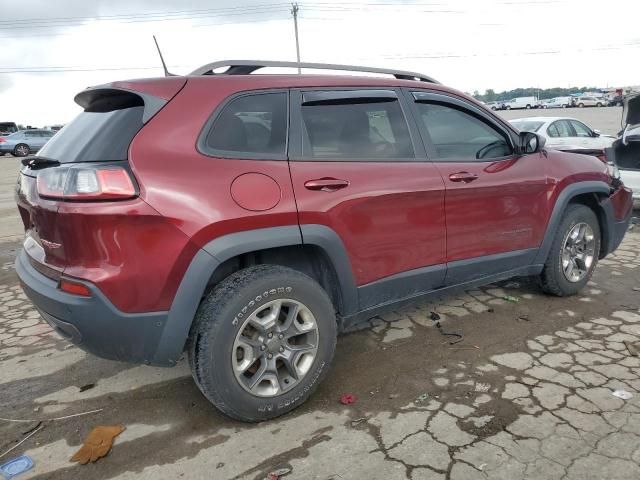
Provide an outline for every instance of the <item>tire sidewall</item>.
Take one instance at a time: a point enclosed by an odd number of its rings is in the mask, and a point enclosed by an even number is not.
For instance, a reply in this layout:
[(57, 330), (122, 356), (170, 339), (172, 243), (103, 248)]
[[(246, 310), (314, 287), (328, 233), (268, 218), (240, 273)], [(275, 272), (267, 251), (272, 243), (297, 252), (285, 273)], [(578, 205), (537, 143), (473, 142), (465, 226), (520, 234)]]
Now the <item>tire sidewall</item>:
[(18, 151), (18, 147), (25, 145), (30, 151), (30, 148), (25, 144), (19, 144), (14, 147), (14, 156), (19, 157), (24, 157), (28, 155), (29, 153), (23, 155)]
[[(200, 379), (205, 395), (210, 388), (222, 393), (222, 400), (235, 415), (242, 418), (262, 420), (279, 416), (302, 404), (315, 389), (329, 368), (334, 353), (337, 331), (335, 315), (332, 304), (320, 286), (311, 278), (299, 275), (271, 275), (261, 278), (254, 283), (247, 285), (239, 291), (223, 305), (214, 318), (208, 318), (208, 323), (212, 327), (201, 334), (206, 336), (206, 346), (199, 348), (199, 361), (201, 366), (205, 363), (209, 366), (207, 375)], [(297, 300), (305, 305), (313, 314), (316, 320), (320, 341), (312, 367), (301, 381), (293, 388), (284, 394), (268, 398), (253, 396), (240, 385), (234, 374), (232, 363), (233, 344), (247, 317), (267, 303), (275, 300), (284, 298)]]
[[(577, 293), (589, 282), (598, 262), (598, 258), (601, 244), (601, 236), (599, 222), (594, 212), (587, 207), (582, 206), (578, 208), (573, 208), (563, 220), (553, 245), (553, 256), (554, 254), (553, 268), (557, 283), (561, 290), (567, 295), (571, 295)], [(581, 280), (577, 282), (571, 282), (566, 279), (562, 266), (562, 253), (565, 237), (576, 224), (585, 222), (593, 229), (595, 237), (595, 254), (593, 263), (587, 275)]]

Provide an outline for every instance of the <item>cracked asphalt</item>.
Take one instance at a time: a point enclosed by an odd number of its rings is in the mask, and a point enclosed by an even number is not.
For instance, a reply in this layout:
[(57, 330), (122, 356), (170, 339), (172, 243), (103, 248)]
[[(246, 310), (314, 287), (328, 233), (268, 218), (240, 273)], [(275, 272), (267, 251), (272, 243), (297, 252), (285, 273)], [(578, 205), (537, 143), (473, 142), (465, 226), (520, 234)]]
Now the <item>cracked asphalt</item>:
[[(283, 479), (460, 479), (640, 479), (640, 357), (631, 355), (626, 343), (640, 342), (640, 232), (636, 226), (615, 255), (601, 261), (591, 282), (581, 295), (563, 299), (544, 296), (532, 280), (518, 278), (434, 302), (423, 303), (372, 320), (360, 330), (341, 336), (332, 370), (310, 401), (289, 415), (267, 423), (248, 425), (228, 420), (207, 403), (192, 382), (185, 361), (172, 370), (123, 364), (95, 358), (59, 339), (40, 319), (19, 288), (11, 263), (19, 243), (8, 237), (0, 245), (0, 417), (21, 422), (0, 420), (0, 455), (25, 440), (0, 460), (0, 464), (23, 453), (34, 459), (35, 468), (17, 478), (60, 479), (262, 479), (278, 467), (292, 470)], [(125, 425), (108, 456), (91, 465), (81, 466), (68, 462), (86, 434), (96, 425)], [(337, 401), (344, 392), (358, 397), (353, 405), (343, 406)], [(611, 394), (620, 389), (633, 395), (625, 400)], [(94, 410), (98, 412), (59, 420), (49, 420)], [(435, 327), (433, 311), (440, 317), (441, 329)], [(441, 334), (458, 333), (461, 339)]]

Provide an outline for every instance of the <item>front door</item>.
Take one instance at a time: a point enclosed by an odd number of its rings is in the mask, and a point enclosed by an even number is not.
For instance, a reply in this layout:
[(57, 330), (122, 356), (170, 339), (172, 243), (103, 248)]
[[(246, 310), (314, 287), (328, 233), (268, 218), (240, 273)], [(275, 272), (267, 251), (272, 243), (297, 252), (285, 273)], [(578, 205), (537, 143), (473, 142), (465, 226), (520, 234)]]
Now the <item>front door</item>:
[(345, 247), (358, 290), (359, 307), (363, 309), (441, 286), (445, 275), (445, 238), (444, 185), (437, 168), (425, 159), (418, 132), (408, 122), (398, 90), (349, 90), (309, 89), (292, 92), (292, 104), (290, 150), (290, 168), (304, 242), (306, 225), (320, 225), (335, 232)]
[(417, 119), (429, 154), (441, 172), (446, 188), (447, 257), (448, 267), (446, 283), (450, 285), (462, 283), (481, 277), (512, 270), (530, 264), (543, 237), (549, 212), (544, 158), (542, 153), (520, 156), (515, 153), (514, 140), (507, 127), (489, 113), (459, 97), (419, 91), (411, 94)]

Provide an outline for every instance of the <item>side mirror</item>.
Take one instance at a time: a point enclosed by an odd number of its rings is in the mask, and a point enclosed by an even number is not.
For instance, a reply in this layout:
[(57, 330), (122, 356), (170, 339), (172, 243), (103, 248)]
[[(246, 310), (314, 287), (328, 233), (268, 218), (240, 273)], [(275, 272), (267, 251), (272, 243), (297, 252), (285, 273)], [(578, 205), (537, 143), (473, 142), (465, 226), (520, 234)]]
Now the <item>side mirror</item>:
[(593, 136), (595, 137), (599, 137), (601, 135), (601, 131), (597, 129), (594, 129), (593, 132)]
[(526, 154), (530, 154), (538, 152), (542, 150), (546, 142), (545, 138), (535, 133), (531, 132), (520, 132), (520, 149), (521, 153)]

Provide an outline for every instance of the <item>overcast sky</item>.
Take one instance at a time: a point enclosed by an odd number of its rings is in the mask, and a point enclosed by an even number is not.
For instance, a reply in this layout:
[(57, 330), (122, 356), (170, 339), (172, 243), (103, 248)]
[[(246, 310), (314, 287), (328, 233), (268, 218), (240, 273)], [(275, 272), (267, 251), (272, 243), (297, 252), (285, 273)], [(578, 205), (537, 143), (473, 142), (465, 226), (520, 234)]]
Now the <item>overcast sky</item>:
[[(303, 61), (357, 64), (411, 70), (428, 74), (446, 84), (467, 92), (492, 88), (498, 91), (519, 87), (620, 86), (640, 84), (640, 2), (636, 0), (402, 0), (306, 1), (299, 1), (301, 57)], [(151, 34), (156, 33), (170, 70), (183, 75), (202, 64), (221, 59), (262, 59), (295, 60), (294, 32), (289, 3), (278, 0), (188, 0), (184, 1), (102, 0), (0, 0), (0, 120), (39, 126), (68, 122), (79, 110), (72, 97), (85, 87), (121, 79), (162, 75)]]

